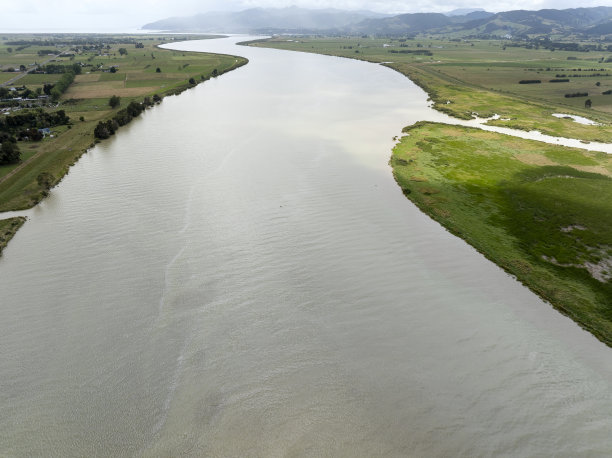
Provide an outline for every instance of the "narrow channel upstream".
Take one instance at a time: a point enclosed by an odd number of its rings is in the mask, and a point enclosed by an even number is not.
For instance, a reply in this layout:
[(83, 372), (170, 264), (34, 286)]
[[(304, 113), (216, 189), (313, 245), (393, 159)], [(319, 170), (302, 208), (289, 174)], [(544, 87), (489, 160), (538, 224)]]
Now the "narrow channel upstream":
[(250, 58), (249, 65), (168, 99), (86, 154), (44, 202), (29, 213), (30, 218), (0, 257), (0, 456), (262, 456), (609, 456), (612, 452), (612, 362), (610, 350), (459, 239), (419, 212), (402, 194), (387, 165), (395, 135), (414, 121), (450, 119), (428, 108), (426, 94), (402, 75), (382, 66), (332, 57), (235, 46), (246, 37), (176, 43), (175, 49), (227, 53)]

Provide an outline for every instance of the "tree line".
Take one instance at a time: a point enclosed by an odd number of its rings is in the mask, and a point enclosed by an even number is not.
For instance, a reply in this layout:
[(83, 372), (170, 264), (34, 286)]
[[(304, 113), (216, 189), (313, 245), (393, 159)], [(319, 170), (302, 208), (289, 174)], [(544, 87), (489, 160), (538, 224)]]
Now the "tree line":
[(39, 74), (60, 74), (72, 72), (76, 75), (81, 74), (82, 69), (80, 64), (76, 63), (70, 65), (52, 64), (53, 63), (42, 66), (38, 66), (32, 73)]
[(419, 55), (432, 56), (433, 54), (431, 51), (427, 50), (390, 50), (387, 52), (397, 54), (412, 54)]
[(58, 101), (60, 97), (68, 88), (73, 81), (76, 75), (72, 70), (68, 72), (63, 74), (59, 81), (58, 80), (50, 91), (50, 97), (52, 101)]
[[(115, 133), (119, 127), (128, 124), (133, 119), (141, 114), (147, 107), (151, 106), (156, 103), (162, 100), (156, 93), (152, 98), (146, 96), (142, 102), (131, 101), (126, 108), (119, 110), (111, 119), (104, 121), (99, 121), (94, 130), (94, 136), (98, 139), (106, 139), (115, 134)], [(112, 108), (118, 106), (120, 102), (120, 98), (117, 96), (113, 96), (109, 100), (109, 104)]]
[(54, 127), (60, 125), (64, 125), (69, 123), (70, 119), (66, 114), (64, 110), (59, 110), (55, 112), (47, 112), (41, 109), (33, 111), (21, 112), (14, 114), (0, 117), (0, 132), (12, 133), (19, 129), (26, 128), (39, 128)]

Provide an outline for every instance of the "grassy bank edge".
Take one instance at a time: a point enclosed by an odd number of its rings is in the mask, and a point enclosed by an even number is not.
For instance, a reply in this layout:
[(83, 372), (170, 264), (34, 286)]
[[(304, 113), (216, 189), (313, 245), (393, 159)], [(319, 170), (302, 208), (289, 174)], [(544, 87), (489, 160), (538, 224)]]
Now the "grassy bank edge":
[(15, 235), (17, 231), (21, 228), (26, 221), (26, 217), (14, 217), (9, 219), (0, 220), (0, 257), (2, 254), (2, 252), (9, 242)]
[[(520, 260), (523, 264), (519, 265), (512, 259), (496, 256), (493, 250), (488, 251), (480, 240), (464, 228), (454, 223), (450, 218), (446, 218), (435, 205), (429, 205), (423, 200), (418, 198), (416, 192), (406, 186), (399, 176), (399, 169), (402, 165), (398, 154), (399, 150), (396, 145), (390, 158), (389, 163), (392, 169), (394, 178), (405, 196), (422, 212), (439, 224), (451, 234), (463, 240), (490, 261), (502, 269), (555, 309), (572, 320), (607, 346), (612, 347), (612, 335), (603, 331), (595, 325), (591, 325), (576, 309), (553, 296), (542, 282), (537, 282), (538, 278), (527, 274), (519, 267), (532, 264), (526, 256)], [(420, 121), (403, 129), (404, 133), (409, 135), (413, 131), (430, 126), (446, 125), (442, 123), (424, 121)], [(451, 126), (468, 131), (478, 129), (459, 126)], [(565, 286), (562, 279), (558, 279), (558, 285)], [(521, 141), (529, 142), (529, 140), (514, 139)], [(507, 232), (508, 242), (511, 237)], [(590, 320), (596, 324), (598, 320)], [(473, 204), (478, 207), (478, 202)]]
[[(227, 69), (219, 71), (215, 77), (218, 77), (229, 72), (237, 69), (249, 63), (249, 60), (245, 57), (228, 54), (218, 53), (211, 53), (195, 51), (188, 51), (190, 52), (214, 55), (214, 56), (227, 57), (236, 59), (235, 65)], [(210, 76), (204, 79), (197, 80), (194, 86), (187, 81), (177, 86), (168, 89), (158, 94), (162, 98), (166, 96), (174, 95), (178, 95), (183, 92), (209, 80)], [(175, 50), (163, 48), (164, 42), (155, 46), (159, 50), (167, 52), (177, 51)]]

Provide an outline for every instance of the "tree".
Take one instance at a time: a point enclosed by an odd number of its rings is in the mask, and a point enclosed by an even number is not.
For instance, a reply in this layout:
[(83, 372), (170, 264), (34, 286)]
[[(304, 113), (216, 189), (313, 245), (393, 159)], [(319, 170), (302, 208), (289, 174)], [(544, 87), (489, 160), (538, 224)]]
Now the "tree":
[(61, 125), (68, 124), (70, 120), (69, 116), (66, 115), (65, 110), (58, 110), (58, 111), (54, 113), (54, 125)]
[(99, 139), (104, 139), (108, 138), (115, 133), (119, 125), (115, 120), (111, 119), (106, 121), (100, 121), (94, 130), (94, 136)]
[(112, 66), (110, 69), (110, 73), (116, 73), (116, 71), (117, 71), (115, 66)]
[(161, 70), (158, 66), (156, 69), (156, 73), (161, 73)]
[(12, 53), (13, 49), (12, 47), (8, 47), (7, 50), (8, 53)]
[(196, 84), (196, 82), (194, 78), (192, 76), (189, 80), (189, 84), (194, 85)]
[(25, 72), (27, 69), (25, 65), (21, 64), (20, 66), (20, 70), (21, 72)]
[(16, 143), (9, 139), (2, 142), (0, 150), (0, 164), (8, 164), (15, 163), (20, 161), (20, 152), (19, 148)]
[(112, 118), (118, 123), (119, 127), (127, 124), (131, 121), (132, 117), (128, 112), (127, 109), (122, 109), (117, 112), (117, 114)]
[(127, 107), (127, 111), (129, 115), (133, 118), (138, 116), (144, 109), (144, 108), (141, 103), (139, 103), (135, 101), (131, 101)]
[(44, 137), (43, 133), (41, 132), (36, 128), (29, 128), (25, 133), (28, 138), (33, 141), (41, 141)]
[(127, 55), (128, 53), (127, 49), (125, 48), (119, 48), (119, 50), (118, 50), (120, 54), (120, 55), (124, 56), (122, 55)]
[(585, 102), (585, 108), (590, 109), (592, 105), (592, 103), (591, 99), (587, 99)]
[(109, 102), (109, 106), (114, 109), (115, 108), (117, 108), (120, 104), (120, 97), (115, 95), (114, 95), (110, 97)]

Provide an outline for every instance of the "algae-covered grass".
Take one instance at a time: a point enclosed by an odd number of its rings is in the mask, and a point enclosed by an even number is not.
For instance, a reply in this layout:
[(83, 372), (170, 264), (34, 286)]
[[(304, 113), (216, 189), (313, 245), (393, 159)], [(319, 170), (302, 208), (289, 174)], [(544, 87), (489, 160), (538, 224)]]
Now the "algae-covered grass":
[(463, 238), (538, 294), (608, 344), (612, 345), (612, 191), (612, 157), (605, 154), (551, 145), (463, 127), (432, 123), (419, 123), (406, 129), (407, 134), (394, 149), (391, 161), (395, 178), (407, 197), (421, 209), (453, 233)]

